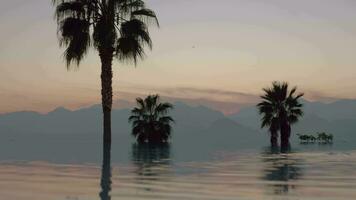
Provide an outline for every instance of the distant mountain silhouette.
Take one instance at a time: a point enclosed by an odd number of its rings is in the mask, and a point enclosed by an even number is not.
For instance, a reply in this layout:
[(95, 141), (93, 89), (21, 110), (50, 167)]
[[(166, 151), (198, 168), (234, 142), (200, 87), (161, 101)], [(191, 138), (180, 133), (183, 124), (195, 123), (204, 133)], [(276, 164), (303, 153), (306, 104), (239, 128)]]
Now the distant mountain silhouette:
[[(0, 145), (2, 149), (0, 153), (0, 160), (48, 160), (52, 162), (71, 162), (75, 160), (83, 162), (101, 162), (102, 128), (101, 117), (102, 113), (100, 104), (74, 111), (63, 108), (58, 108), (46, 114), (42, 114), (34, 112), (18, 112), (0, 115)], [(269, 146), (268, 131), (260, 129), (260, 118), (255, 107), (244, 108), (238, 113), (228, 116), (204, 106), (190, 106), (182, 102), (174, 102), (175, 108), (171, 114), (176, 122), (173, 126), (172, 148), (176, 160), (193, 160), (209, 158), (213, 152), (221, 150), (256, 149)], [(335, 134), (334, 148), (356, 149), (356, 118), (353, 112), (355, 112), (356, 101), (343, 100), (329, 104), (305, 101), (305, 116), (297, 125), (292, 128), (293, 133), (312, 133), (318, 131), (325, 131)], [(128, 121), (130, 109), (115, 109), (112, 113), (113, 146), (112, 144), (113, 159), (128, 160), (129, 150), (134, 140), (130, 133), (131, 127)], [(300, 146), (295, 135), (292, 139), (293, 145), (298, 148), (316, 148), (319, 146), (309, 147)]]
[(328, 103), (312, 102), (304, 101), (306, 114), (313, 114), (317, 115), (322, 118), (328, 120), (352, 119), (356, 119), (356, 100), (339, 100), (332, 103)]
[[(100, 148), (102, 139), (101, 126), (101, 105), (95, 105), (90, 107), (74, 111), (71, 111), (64, 108), (58, 108), (47, 114), (42, 114), (34, 112), (19, 112), (0, 115), (0, 144), (5, 150), (0, 152), (0, 159), (21, 159), (50, 160), (54, 162), (61, 160), (68, 160), (68, 155), (88, 161), (94, 160), (100, 160)], [(216, 111), (204, 106), (190, 106), (182, 102), (174, 102), (175, 108), (171, 114), (176, 122), (173, 126), (173, 140), (172, 144), (176, 150), (175, 156), (182, 159), (197, 158), (201, 159), (209, 157), (210, 153), (218, 149), (237, 148), (244, 146), (254, 148), (266, 145), (269, 141), (264, 138), (265, 134), (259, 132), (239, 124), (227, 118), (220, 112)], [(130, 109), (117, 109), (112, 111), (113, 150), (121, 154), (127, 151), (135, 140), (130, 133), (131, 127), (127, 120), (130, 113)], [(123, 154), (120, 158), (125, 157)]]
[[(101, 105), (95, 105), (93, 106), (73, 111), (60, 107), (46, 114), (42, 114), (34, 112), (17, 112), (0, 115), (0, 134), (3, 136), (7, 135), (11, 137), (43, 135), (57, 137), (64, 136), (79, 137), (83, 134), (87, 137), (100, 137), (101, 125)], [(227, 139), (229, 138), (219, 137), (217, 133), (210, 133), (215, 131), (223, 134), (233, 132), (237, 133), (246, 132), (250, 133), (267, 132), (260, 129), (260, 118), (255, 107), (251, 106), (243, 109), (237, 113), (226, 117), (221, 112), (213, 110), (205, 106), (190, 106), (182, 102), (174, 102), (175, 108), (171, 113), (175, 120), (174, 131), (181, 134), (172, 134), (179, 139), (186, 140), (185, 134), (189, 133), (189, 137), (193, 139), (196, 135), (200, 135), (201, 132), (215, 136), (220, 139)], [(302, 120), (293, 129), (294, 132), (307, 132), (326, 131), (343, 136), (345, 140), (356, 137), (352, 132), (356, 129), (356, 100), (342, 100), (327, 104), (318, 102), (310, 102), (303, 99), (305, 115)], [(129, 109), (117, 109), (112, 112), (113, 118), (113, 137), (120, 138), (130, 139), (130, 126), (127, 120), (129, 113)], [(130, 103), (124, 102), (120, 103), (127, 105)]]
[(231, 146), (232, 147), (238, 145), (242, 145), (246, 147), (253, 147), (257, 145), (259, 146), (267, 143), (268, 137), (253, 129), (240, 124), (230, 119), (224, 118), (220, 118), (222, 119), (217, 120), (211, 124), (208, 130), (212, 133), (209, 136), (212, 142), (216, 145), (220, 145), (223, 147)]

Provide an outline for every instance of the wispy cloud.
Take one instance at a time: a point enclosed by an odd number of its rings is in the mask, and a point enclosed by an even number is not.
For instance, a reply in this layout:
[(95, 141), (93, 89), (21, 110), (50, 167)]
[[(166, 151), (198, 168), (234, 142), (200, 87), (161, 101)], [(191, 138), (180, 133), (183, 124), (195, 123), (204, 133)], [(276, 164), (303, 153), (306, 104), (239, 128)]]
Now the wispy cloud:
[(305, 92), (305, 97), (307, 100), (314, 101), (318, 101), (326, 103), (334, 102), (335, 101), (340, 100), (340, 98), (336, 97), (330, 96), (321, 92), (313, 91), (310, 90)]
[[(241, 108), (252, 105), (254, 103), (250, 102), (248, 103), (236, 101), (234, 102), (225, 101), (212, 98), (204, 97), (200, 97), (195, 93), (195, 97), (189, 96), (171, 95), (164, 93), (160, 93), (156, 92), (161, 95), (161, 97), (164, 101), (168, 101), (173, 103), (178, 102), (183, 102), (189, 105), (196, 106), (205, 106), (210, 108), (221, 112), (228, 115), (229, 114), (237, 113)], [(118, 109), (119, 108), (127, 108), (135, 105), (134, 99), (138, 97), (144, 97), (149, 94), (155, 94), (153, 93), (135, 93), (119, 91), (115, 93), (117, 97), (114, 103), (114, 108)]]
[(146, 86), (135, 84), (125, 82), (121, 85), (121, 89), (117, 91), (118, 96), (120, 92), (127, 92), (132, 93), (133, 90), (135, 94), (136, 93), (147, 94), (158, 93), (162, 95), (167, 96), (178, 98), (193, 99), (207, 99), (224, 102), (233, 102), (247, 104), (256, 103), (258, 99), (258, 95), (252, 94), (236, 91), (231, 91), (227, 90), (210, 88), (188, 87), (162, 87)]
[(220, 101), (229, 102), (249, 103), (253, 103), (257, 101), (258, 97), (256, 95), (244, 93), (240, 92), (223, 90), (213, 89), (198, 88), (188, 87), (182, 87), (178, 88), (167, 88), (162, 90), (163, 92), (169, 94), (167, 95), (182, 97), (203, 98), (212, 99)]
[[(160, 94), (163, 99), (167, 101), (173, 102), (178, 101), (184, 102), (191, 105), (203, 105), (222, 112), (225, 114), (230, 114), (238, 112), (241, 108), (253, 105), (257, 102), (259, 97), (257, 95), (234, 91), (221, 90), (215, 89), (210, 89), (187, 87), (168, 88), (162, 87), (157, 87), (155, 88), (136, 85), (128, 86), (131, 84), (125, 84), (125, 88), (124, 86), (123, 89), (115, 91), (115, 108), (121, 108), (130, 105), (134, 102), (135, 98), (139, 96), (143, 97), (149, 94)], [(131, 104), (125, 103), (130, 102)]]

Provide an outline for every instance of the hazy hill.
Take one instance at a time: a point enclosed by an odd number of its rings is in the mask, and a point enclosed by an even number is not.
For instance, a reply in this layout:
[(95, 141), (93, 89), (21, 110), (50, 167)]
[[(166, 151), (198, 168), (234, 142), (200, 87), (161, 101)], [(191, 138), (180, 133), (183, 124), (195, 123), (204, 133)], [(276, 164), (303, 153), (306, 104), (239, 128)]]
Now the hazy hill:
[[(94, 106), (74, 111), (71, 111), (64, 108), (58, 108), (47, 114), (42, 114), (34, 112), (19, 112), (2, 115), (0, 115), (0, 131), (1, 135), (11, 135), (11, 137), (20, 137), (29, 136), (34, 137), (37, 135), (42, 135), (50, 137), (59, 137), (63, 136), (78, 137), (97, 137), (101, 137), (101, 108), (99, 104)], [(202, 131), (206, 134), (212, 134), (215, 138), (220, 136), (217, 134), (213, 134), (210, 132), (220, 130), (217, 132), (233, 132), (242, 133), (248, 130), (249, 132), (253, 131), (245, 128), (228, 119), (220, 112), (216, 111), (204, 106), (189, 106), (181, 102), (175, 102), (175, 108), (171, 114), (174, 118), (176, 122), (174, 125), (174, 131), (181, 134), (174, 134), (179, 139), (181, 136), (185, 141), (187, 133), (193, 133), (189, 136), (199, 135)], [(112, 113), (112, 123), (113, 137), (126, 137), (130, 136), (130, 125), (128, 122), (128, 117), (131, 112), (127, 109), (114, 109)], [(231, 122), (222, 126), (221, 122)]]
[[(5, 150), (0, 152), (0, 160), (26, 159), (35, 160), (50, 160), (54, 162), (60, 161), (63, 162), (71, 158), (83, 160), (87, 162), (100, 160), (101, 144), (102, 139), (101, 112), (101, 108), (99, 104), (94, 106), (74, 111), (71, 111), (64, 108), (58, 108), (47, 114), (41, 114), (34, 112), (17, 112), (4, 115), (0, 115), (0, 137), (1, 135), (0, 145)], [(216, 111), (204, 106), (189, 106), (181, 102), (176, 102), (174, 111), (171, 113), (175, 120), (173, 138), (173, 145), (176, 150), (175, 156), (179, 159), (201, 159), (209, 157), (211, 152), (231, 148), (236, 149), (244, 147), (254, 148), (267, 145), (266, 135), (252, 129), (239, 124), (227, 118), (220, 112)], [(115, 109), (112, 113), (113, 151), (117, 152), (120, 159), (127, 157), (127, 152), (134, 141), (130, 134), (130, 125), (128, 122), (128, 117), (131, 112), (127, 109)]]
[[(71, 111), (60, 107), (46, 114), (41, 114), (34, 112), (18, 112), (0, 115), (0, 132), (3, 137), (8, 136), (12, 138), (17, 138), (27, 136), (34, 137), (38, 135), (45, 137), (62, 137), (66, 136), (84, 138), (97, 138), (101, 137), (101, 105), (95, 105), (90, 107), (74, 111)], [(171, 114), (175, 118), (174, 131), (178, 134), (174, 134), (176, 140), (185, 140), (194, 141), (201, 137), (209, 139), (225, 140), (229, 142), (229, 137), (237, 136), (244, 133), (244, 137), (253, 140), (255, 133), (261, 132), (265, 133), (266, 130), (260, 130), (260, 118), (255, 107), (248, 107), (235, 114), (226, 117), (221, 112), (213, 110), (204, 106), (190, 106), (181, 102), (174, 102), (175, 108)], [(344, 139), (353, 139), (356, 137), (352, 133), (356, 128), (356, 100), (342, 100), (327, 104), (318, 102), (310, 102), (303, 100), (305, 114), (302, 120), (292, 128), (294, 132), (300, 132), (304, 133), (308, 132), (325, 131), (340, 135)], [(126, 121), (130, 113), (129, 109), (114, 109), (112, 114), (113, 126), (113, 137), (128, 140), (133, 140), (130, 136), (130, 124)], [(251, 134), (253, 138), (249, 138)]]
[[(54, 162), (64, 162), (76, 160), (84, 162), (98, 162), (101, 158), (102, 137), (101, 110), (101, 105), (95, 105), (90, 107), (74, 111), (63, 108), (58, 108), (46, 114), (41, 114), (34, 112), (18, 112), (0, 115), (0, 145), (2, 149), (0, 153), (0, 160), (48, 160)], [(212, 153), (217, 151), (245, 149), (258, 149), (269, 145), (268, 132), (260, 129), (260, 120), (255, 107), (244, 108), (239, 113), (229, 116), (225, 116), (221, 113), (204, 106), (190, 106), (181, 102), (174, 102), (175, 110), (171, 113), (175, 120), (172, 145), (175, 158), (179, 160), (192, 160), (208, 158)], [(293, 127), (293, 133), (310, 133), (318, 131), (325, 131), (335, 134), (335, 142), (333, 148), (341, 148), (352, 149), (356, 147), (356, 134), (353, 133), (356, 128), (355, 101), (341, 101), (330, 104), (316, 103), (305, 101), (305, 116), (298, 124)], [(131, 146), (134, 141), (130, 134), (130, 125), (127, 120), (130, 113), (130, 109), (116, 109), (112, 111), (113, 149), (115, 155), (114, 160), (120, 159), (127, 160)], [(299, 147), (297, 138), (292, 136), (293, 147), (302, 148), (320, 148), (316, 146), (310, 147)], [(338, 109), (345, 111), (341, 113)]]
[(312, 102), (304, 101), (306, 114), (314, 114), (319, 116), (327, 120), (351, 119), (356, 119), (356, 100), (340, 100), (332, 103), (328, 103)]

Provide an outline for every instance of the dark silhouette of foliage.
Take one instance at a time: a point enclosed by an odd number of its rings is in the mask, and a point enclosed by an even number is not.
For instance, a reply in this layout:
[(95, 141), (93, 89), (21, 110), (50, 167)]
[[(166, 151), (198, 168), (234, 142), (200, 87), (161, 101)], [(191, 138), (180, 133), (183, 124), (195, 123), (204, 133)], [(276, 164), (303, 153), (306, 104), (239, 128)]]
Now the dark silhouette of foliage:
[(333, 134), (328, 134), (324, 132), (320, 132), (322, 133), (317, 133), (317, 140), (321, 143), (331, 143), (333, 142), (333, 138), (334, 138)]
[(334, 138), (333, 134), (328, 134), (324, 132), (317, 132), (316, 134), (317, 136), (312, 135), (314, 134), (307, 135), (309, 134), (297, 134), (300, 140), (300, 142), (304, 144), (315, 143), (315, 141), (319, 141), (317, 142), (324, 144), (329, 144), (333, 143), (333, 138)]
[(262, 116), (261, 122), (262, 120), (261, 128), (268, 127), (271, 134), (271, 146), (277, 146), (278, 131), (280, 131), (281, 139), (281, 147), (284, 149), (288, 148), (289, 144), (289, 140), (291, 131), (291, 125), (298, 122), (299, 118), (303, 115), (302, 105), (299, 101), (301, 97), (303, 97), (303, 93), (296, 94), (297, 88), (295, 87), (290, 90), (288, 89), (289, 85), (285, 82), (273, 82), (271, 88), (263, 88), (264, 93), (261, 97), (263, 101), (257, 105), (259, 112)]
[(301, 134), (297, 134), (297, 136), (298, 136), (301, 143), (304, 144), (309, 143), (313, 143), (318, 139), (313, 135)]
[(144, 57), (144, 46), (152, 48), (152, 44), (146, 23), (153, 22), (158, 25), (157, 17), (153, 11), (145, 7), (145, 3), (141, 0), (52, 0), (54, 6), (56, 6), (55, 17), (57, 19), (58, 29), (59, 43), (61, 47), (65, 47), (64, 56), (68, 69), (73, 62), (78, 66), (91, 47), (98, 51), (101, 61), (101, 65), (102, 103), (104, 118), (103, 122), (104, 126), (104, 143), (111, 143), (111, 120), (112, 98), (112, 62), (115, 57), (120, 61), (132, 61), (136, 64), (137, 60)]
[(132, 123), (132, 135), (136, 137), (137, 141), (140, 143), (166, 143), (171, 135), (172, 128), (170, 123), (174, 122), (173, 118), (167, 115), (170, 110), (173, 109), (173, 105), (169, 103), (161, 103), (159, 95), (148, 95), (145, 99), (137, 98), (137, 106), (131, 111), (131, 115), (129, 118), (129, 122)]

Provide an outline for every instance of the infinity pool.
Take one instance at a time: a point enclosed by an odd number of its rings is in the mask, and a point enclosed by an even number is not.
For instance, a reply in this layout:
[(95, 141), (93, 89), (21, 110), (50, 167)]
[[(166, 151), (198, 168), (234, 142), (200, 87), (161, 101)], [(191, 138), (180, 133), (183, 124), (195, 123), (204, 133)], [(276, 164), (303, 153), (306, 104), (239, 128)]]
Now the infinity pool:
[(193, 161), (176, 161), (169, 146), (161, 147), (142, 147), (134, 145), (129, 153), (130, 160), (126, 162), (113, 162), (110, 151), (105, 151), (102, 164), (82, 163), (78, 164), (63, 164), (44, 161), (2, 161), (0, 165), (0, 199), (9, 200), (49, 200), (85, 200), (100, 199), (104, 200), (113, 199), (128, 200), (155, 199), (224, 200), (246, 199), (250, 200), (261, 199), (291, 199), (322, 199), (339, 200), (356, 198), (356, 151), (333, 151), (293, 152), (286, 154), (274, 153), (267, 149), (262, 150), (218, 151), (213, 154), (210, 160), (191, 162)]

